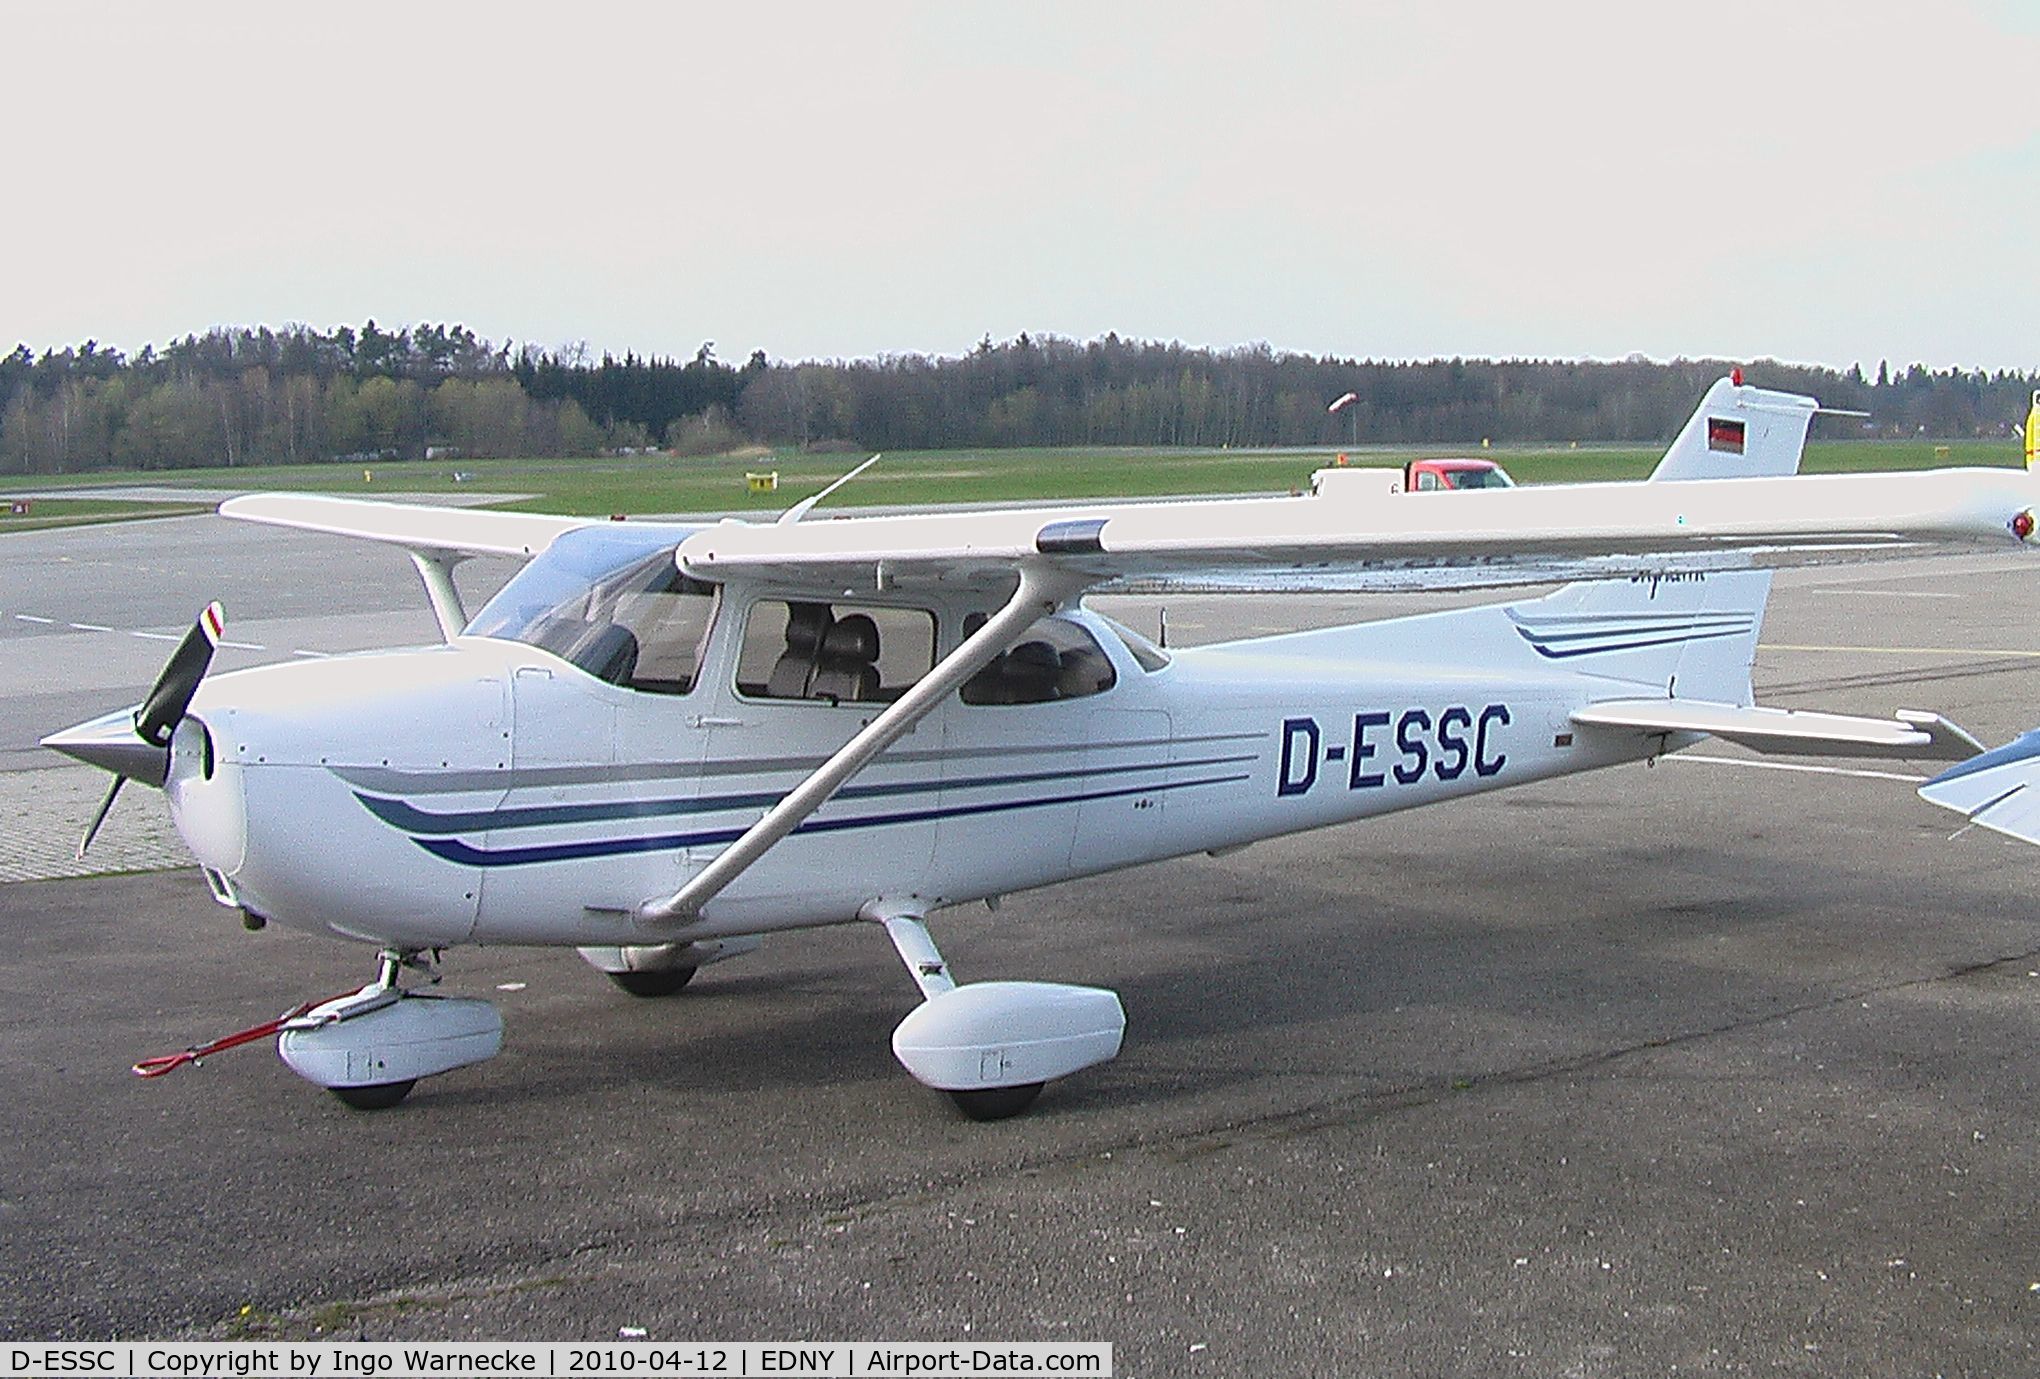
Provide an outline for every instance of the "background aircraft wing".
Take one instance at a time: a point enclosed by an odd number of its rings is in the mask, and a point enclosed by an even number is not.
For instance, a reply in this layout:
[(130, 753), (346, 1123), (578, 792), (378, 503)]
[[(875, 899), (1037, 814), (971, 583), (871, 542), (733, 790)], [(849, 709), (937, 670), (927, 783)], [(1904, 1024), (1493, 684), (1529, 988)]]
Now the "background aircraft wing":
[(1094, 588), (1357, 591), (1465, 588), (1855, 561), (1955, 550), (2015, 549), (2033, 535), (2040, 478), (2021, 470), (1976, 468), (1918, 472), (1564, 485), (1448, 493), (1386, 494), (1362, 501), (1324, 497), (1214, 500), (851, 518), (771, 526), (725, 523), (696, 532), (679, 547), (684, 568), (707, 579), (742, 576), (850, 589), (925, 584), (1010, 588), (1019, 562), (1059, 567)]
[(542, 552), (563, 532), (591, 524), (594, 519), (401, 504), (301, 494), (266, 493), (236, 497), (220, 505), (219, 514), (229, 518), (385, 542), (416, 551), (453, 555), (494, 555), (529, 557)]
[(1929, 801), (1962, 814), (1971, 822), (2028, 842), (2040, 844), (2040, 785), (2040, 730), (2027, 732), (2010, 743), (1954, 766), (1919, 788), (1919, 795)]

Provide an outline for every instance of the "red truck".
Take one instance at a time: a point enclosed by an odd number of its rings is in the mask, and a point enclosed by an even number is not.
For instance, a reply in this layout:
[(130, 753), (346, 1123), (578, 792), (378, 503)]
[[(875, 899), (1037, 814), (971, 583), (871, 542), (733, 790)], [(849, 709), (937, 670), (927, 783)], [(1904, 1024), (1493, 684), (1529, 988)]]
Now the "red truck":
[(1404, 491), (1422, 491), (1512, 487), (1513, 481), (1503, 468), (1493, 461), (1479, 458), (1418, 458), (1406, 464), (1404, 472)]

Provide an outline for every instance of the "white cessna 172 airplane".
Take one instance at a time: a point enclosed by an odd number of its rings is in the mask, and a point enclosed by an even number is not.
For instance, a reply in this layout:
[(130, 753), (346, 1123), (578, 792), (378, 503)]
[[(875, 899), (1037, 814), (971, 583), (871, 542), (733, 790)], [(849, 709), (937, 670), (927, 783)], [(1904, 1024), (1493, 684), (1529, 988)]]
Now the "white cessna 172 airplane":
[[(248, 917), (354, 939), (380, 950), (379, 976), (359, 990), (262, 1026), (292, 1069), (359, 1108), (394, 1105), (416, 1082), (497, 1053), (502, 1022), (490, 1003), (401, 986), (403, 972), (463, 943), (571, 946), (633, 994), (664, 995), (768, 932), (865, 920), (885, 929), (925, 999), (896, 1028), (892, 1047), (909, 1072), (981, 1120), (1018, 1113), (1047, 1082), (1116, 1056), (1125, 1022), (1114, 992), (1056, 983), (955, 981), (924, 924), (934, 910), (1088, 874), (1205, 851), (1653, 756), (1715, 735), (1764, 750), (1966, 758), (1979, 744), (1931, 713), (1871, 719), (1753, 707), (1749, 674), (1774, 566), (2033, 544), (2040, 481), (2017, 469), (1798, 477), (1813, 399), (1740, 385), (1715, 383), (1648, 481), (1437, 493), (1396, 493), (1392, 472), (1341, 471), (1312, 496), (805, 520), (812, 498), (772, 524), (620, 523), (269, 494), (227, 501), (223, 516), (384, 541), (410, 553), (444, 634), (445, 644), (204, 676), (221, 617), (208, 608), (144, 704), (50, 736), (47, 746), (162, 790), (217, 899)], [(1091, 589), (1400, 591), (1565, 582), (1544, 597), (1169, 652), (1083, 605)], [(476, 553), (531, 560), (472, 618), (461, 607), (450, 569)], [(136, 1068), (160, 1071), (227, 1042)]]

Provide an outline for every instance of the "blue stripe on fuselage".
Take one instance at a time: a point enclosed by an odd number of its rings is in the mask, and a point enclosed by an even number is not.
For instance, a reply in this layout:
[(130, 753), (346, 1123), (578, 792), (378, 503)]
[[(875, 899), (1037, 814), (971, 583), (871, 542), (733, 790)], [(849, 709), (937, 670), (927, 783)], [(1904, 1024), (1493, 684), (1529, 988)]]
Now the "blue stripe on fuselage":
[[(784, 791), (751, 792), (687, 798), (606, 801), (577, 804), (502, 807), (497, 809), (441, 813), (421, 809), (405, 800), (355, 791), (357, 799), (382, 821), (415, 834), (441, 836), (512, 829), (660, 818), (772, 807), (784, 796)], [(1175, 769), (1184, 770), (1243, 763), (1256, 759), (1250, 754), (1128, 765), (1116, 765), (947, 780), (939, 779), (846, 787), (834, 797), (839, 800), (876, 799), (938, 791), (979, 789)]]
[[(681, 834), (578, 842), (505, 849), (479, 849), (453, 838), (413, 838), (422, 849), (451, 862), (472, 867), (499, 867), (594, 858), (731, 843), (747, 831), (748, 825)], [(1242, 773), (1163, 784), (1146, 784), (1058, 796), (931, 808), (893, 814), (830, 819), (811, 818), (794, 830), (795, 834), (816, 834), (915, 823), (1124, 797), (1131, 795), (1237, 783), (1251, 779)]]
[(1670, 635), (1592, 646), (1555, 648), (1536, 640), (1530, 642), (1533, 649), (1548, 659), (1564, 659), (1717, 638), (1744, 635), (1749, 631), (1748, 625), (1723, 631)]

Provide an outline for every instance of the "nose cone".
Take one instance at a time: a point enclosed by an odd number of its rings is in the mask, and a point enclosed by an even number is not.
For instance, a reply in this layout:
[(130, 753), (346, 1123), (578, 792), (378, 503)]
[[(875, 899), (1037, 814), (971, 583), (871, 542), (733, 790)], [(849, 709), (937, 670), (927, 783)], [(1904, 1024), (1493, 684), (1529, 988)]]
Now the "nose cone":
[(200, 864), (229, 877), (237, 873), (245, 862), (247, 845), (247, 813), (244, 773), (238, 762), (220, 760), (209, 727), (196, 716), (187, 716), (178, 723), (171, 740), (165, 792), (177, 831)]
[(113, 711), (41, 739), (41, 745), (103, 770), (156, 787), (164, 786), (169, 757), (164, 748), (150, 744), (137, 734), (133, 708)]

